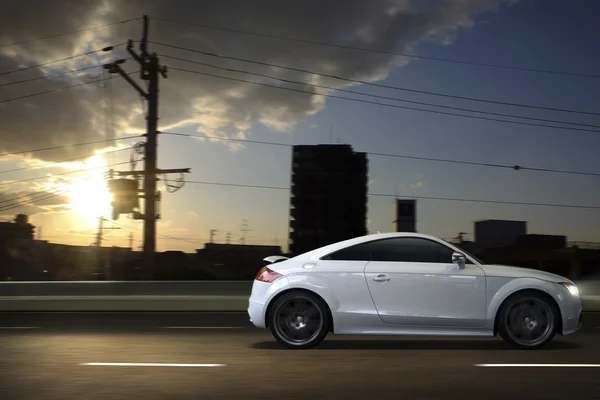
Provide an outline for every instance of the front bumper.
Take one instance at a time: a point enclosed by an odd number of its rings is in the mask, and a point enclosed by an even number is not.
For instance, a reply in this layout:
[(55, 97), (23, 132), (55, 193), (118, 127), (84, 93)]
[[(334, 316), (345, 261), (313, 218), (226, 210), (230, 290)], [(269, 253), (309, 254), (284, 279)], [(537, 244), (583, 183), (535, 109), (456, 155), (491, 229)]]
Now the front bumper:
[(563, 316), (563, 324), (562, 335), (568, 335), (577, 332), (582, 326), (582, 305), (581, 301), (574, 303), (570, 308)]

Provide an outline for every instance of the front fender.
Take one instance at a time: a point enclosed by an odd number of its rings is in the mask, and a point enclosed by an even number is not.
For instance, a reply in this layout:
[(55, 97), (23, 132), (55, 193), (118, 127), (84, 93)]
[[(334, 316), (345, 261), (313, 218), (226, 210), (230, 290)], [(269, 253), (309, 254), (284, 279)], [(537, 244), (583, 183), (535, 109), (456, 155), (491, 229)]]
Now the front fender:
[(566, 290), (556, 283), (530, 277), (511, 279), (496, 277), (487, 277), (488, 293), (493, 294), (489, 302), (487, 309), (487, 324), (492, 328), (494, 327), (497, 314), (502, 304), (507, 298), (515, 293), (526, 290), (535, 290), (540, 291), (550, 296), (555, 302), (561, 315), (561, 319), (564, 319), (565, 312), (568, 307), (567, 301), (570, 300), (566, 295)]

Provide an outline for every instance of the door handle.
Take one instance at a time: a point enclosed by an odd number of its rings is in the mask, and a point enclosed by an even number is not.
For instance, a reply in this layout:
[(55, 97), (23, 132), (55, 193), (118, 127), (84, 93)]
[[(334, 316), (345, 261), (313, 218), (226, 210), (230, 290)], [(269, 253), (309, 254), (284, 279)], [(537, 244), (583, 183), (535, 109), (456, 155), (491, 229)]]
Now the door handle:
[(373, 278), (373, 281), (378, 282), (385, 282), (390, 281), (390, 279), (387, 275), (383, 274), (380, 274)]

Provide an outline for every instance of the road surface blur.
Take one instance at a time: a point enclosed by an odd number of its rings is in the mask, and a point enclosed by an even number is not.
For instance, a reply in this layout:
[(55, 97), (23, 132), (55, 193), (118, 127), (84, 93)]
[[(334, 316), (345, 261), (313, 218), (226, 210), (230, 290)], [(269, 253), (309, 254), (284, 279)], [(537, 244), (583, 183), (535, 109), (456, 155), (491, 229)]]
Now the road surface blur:
[[(541, 351), (514, 351), (499, 339), (455, 339), (331, 336), (317, 349), (296, 351), (282, 349), (268, 332), (254, 328), (244, 313), (96, 314), (80, 314), (74, 313), (18, 314), (0, 313), (0, 399), (15, 400), (86, 399), (146, 399), (150, 400), (249, 399), (446, 399), (472, 398), (483, 399), (600, 399), (600, 313), (584, 315), (584, 326), (580, 332), (566, 337), (557, 336), (552, 345)], [(482, 364), (550, 364), (557, 366), (478, 366)]]

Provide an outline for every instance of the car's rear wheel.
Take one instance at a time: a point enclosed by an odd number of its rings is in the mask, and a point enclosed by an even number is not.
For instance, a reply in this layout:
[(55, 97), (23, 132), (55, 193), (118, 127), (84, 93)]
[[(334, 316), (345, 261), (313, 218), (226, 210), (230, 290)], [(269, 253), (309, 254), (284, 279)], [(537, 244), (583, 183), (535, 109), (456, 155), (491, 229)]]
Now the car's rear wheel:
[(537, 349), (546, 345), (552, 340), (555, 335), (557, 322), (559, 321), (558, 315), (558, 311), (552, 302), (547, 297), (535, 292), (524, 292), (519, 293), (508, 299), (501, 308), (498, 321), (498, 331), (503, 339), (508, 343), (520, 349)]
[(321, 343), (328, 333), (330, 321), (326, 306), (321, 299), (311, 293), (298, 291), (285, 294), (276, 300), (271, 309), (269, 317), (269, 324), (272, 334), (278, 342), (289, 348), (300, 349), (304, 349), (314, 347)]

